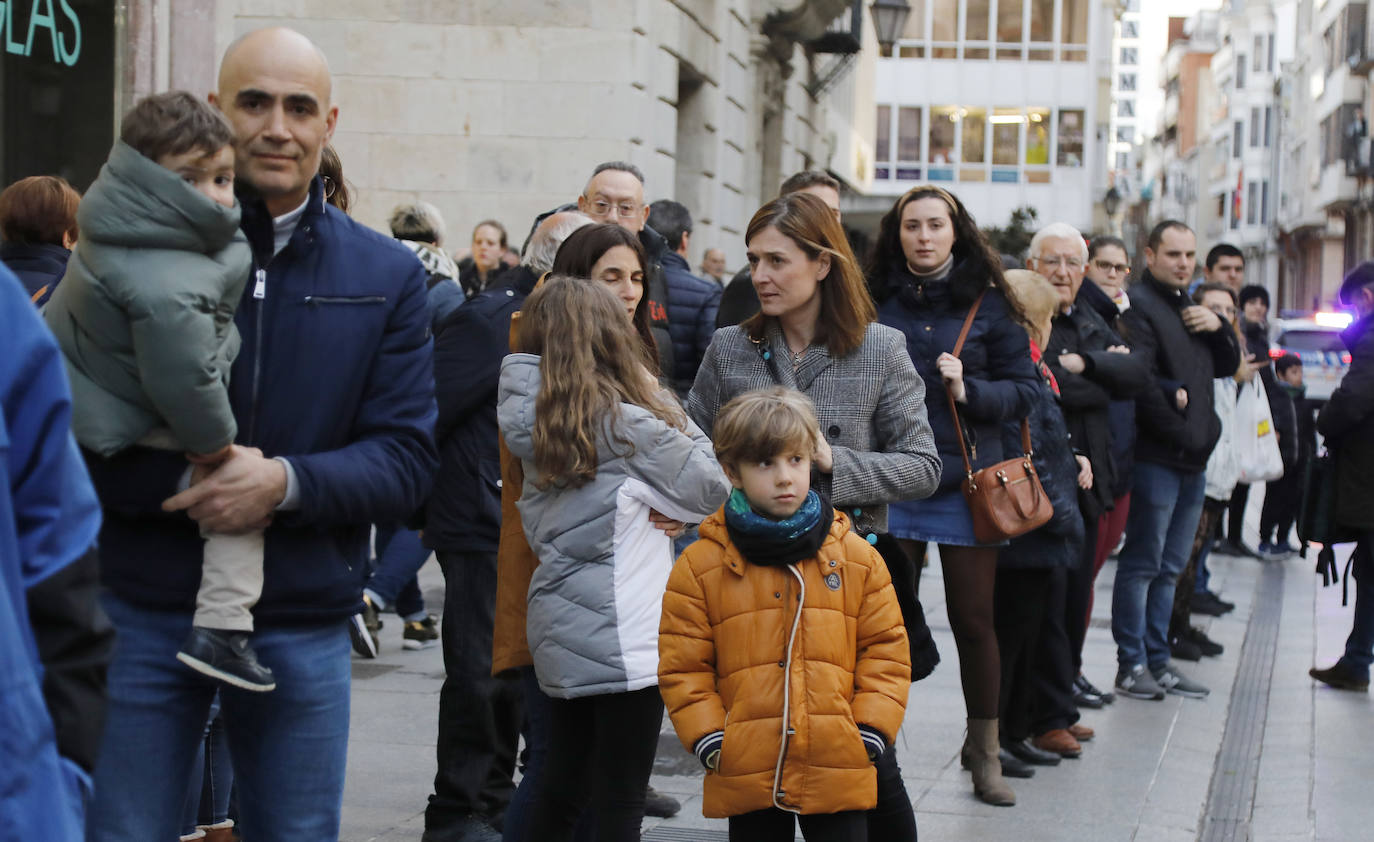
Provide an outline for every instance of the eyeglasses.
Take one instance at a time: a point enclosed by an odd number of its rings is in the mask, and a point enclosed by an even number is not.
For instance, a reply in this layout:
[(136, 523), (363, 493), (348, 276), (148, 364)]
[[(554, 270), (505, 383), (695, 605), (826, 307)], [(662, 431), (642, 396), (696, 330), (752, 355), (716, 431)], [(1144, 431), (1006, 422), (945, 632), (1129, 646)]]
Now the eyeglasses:
[(632, 202), (611, 203), (604, 200), (595, 200), (590, 203), (591, 210), (598, 216), (602, 217), (617, 216), (621, 218), (629, 218), (637, 215), (640, 211), (640, 206)]
[(1130, 271), (1129, 265), (1113, 263), (1109, 261), (1099, 259), (1094, 261), (1094, 266), (1100, 271), (1106, 274), (1114, 274), (1129, 275)]
[(1067, 267), (1071, 270), (1077, 270), (1083, 268), (1085, 264), (1082, 260), (1075, 258), (1068, 258), (1053, 257), (1049, 258), (1035, 258), (1038, 265), (1054, 270), (1058, 269), (1063, 266)]

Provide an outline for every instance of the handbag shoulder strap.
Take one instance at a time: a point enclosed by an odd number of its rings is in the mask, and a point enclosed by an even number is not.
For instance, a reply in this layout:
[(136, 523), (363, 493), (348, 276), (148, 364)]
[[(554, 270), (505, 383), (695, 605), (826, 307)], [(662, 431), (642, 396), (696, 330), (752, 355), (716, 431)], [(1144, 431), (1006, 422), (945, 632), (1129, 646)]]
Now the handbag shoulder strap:
[[(963, 461), (967, 474), (971, 476), (973, 471), (965, 437), (956, 402), (952, 393), (947, 384), (945, 390)], [(985, 294), (986, 290), (972, 303), (966, 316), (955, 344), (951, 352), (952, 356), (958, 358), (976, 317), (977, 312)]]

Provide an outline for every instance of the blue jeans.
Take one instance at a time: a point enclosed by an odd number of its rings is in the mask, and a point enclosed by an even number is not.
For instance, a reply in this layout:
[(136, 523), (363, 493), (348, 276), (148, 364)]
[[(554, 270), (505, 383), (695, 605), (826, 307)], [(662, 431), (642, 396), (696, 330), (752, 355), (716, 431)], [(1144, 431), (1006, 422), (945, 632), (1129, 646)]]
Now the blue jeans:
[(259, 842), (338, 839), (346, 762), (350, 704), (351, 646), (345, 622), (257, 629), (251, 640), (261, 662), (273, 671), (278, 687), (271, 693), (254, 693), (222, 685), (183, 666), (175, 657), (191, 628), (192, 613), (149, 610), (130, 604), (107, 591), (101, 600), (118, 633), (109, 672), (107, 720), (95, 774), (95, 790), (86, 837), (93, 842), (147, 842), (178, 837), (187, 789), (214, 695), (218, 689), (240, 803), (239, 825), (244, 838)]
[(220, 712), (221, 706), (217, 695), (211, 703), (209, 718), (190, 778), (182, 825), (182, 835), (191, 835), (198, 825), (221, 824), (229, 818), (230, 801), (233, 785), (233, 773), (225, 728)]
[(1168, 631), (1177, 579), (1187, 562), (1197, 532), (1205, 491), (1205, 475), (1202, 471), (1187, 473), (1155, 463), (1139, 462), (1135, 465), (1131, 507), (1127, 520), (1125, 545), (1120, 553), (1113, 592), (1112, 626), (1120, 667), (1128, 669), (1140, 664), (1158, 668), (1170, 661)]
[(416, 575), (430, 555), (430, 550), (423, 546), (418, 532), (406, 529), (399, 523), (376, 525), (376, 557), (371, 575), (365, 589), (380, 599), (381, 605), (408, 620), (425, 619), (425, 606)]
[(1344, 654), (1341, 660), (1353, 671), (1367, 679), (1374, 660), (1374, 531), (1365, 533), (1356, 548), (1352, 566), (1352, 574), (1356, 580), (1354, 618), (1351, 632), (1347, 640)]

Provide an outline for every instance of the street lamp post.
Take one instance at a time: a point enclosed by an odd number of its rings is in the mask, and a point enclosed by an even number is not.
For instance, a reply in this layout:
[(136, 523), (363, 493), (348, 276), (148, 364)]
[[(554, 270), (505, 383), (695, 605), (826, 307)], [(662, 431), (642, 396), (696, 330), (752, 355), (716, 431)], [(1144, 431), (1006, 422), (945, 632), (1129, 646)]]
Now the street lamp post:
[(1109, 189), (1102, 199), (1102, 205), (1107, 217), (1109, 230), (1111, 234), (1119, 236), (1116, 220), (1116, 214), (1120, 207), (1122, 198), (1121, 194), (1113, 184)]
[(890, 57), (894, 45), (900, 37), (911, 9), (905, 0), (874, 0), (870, 7), (882, 55)]

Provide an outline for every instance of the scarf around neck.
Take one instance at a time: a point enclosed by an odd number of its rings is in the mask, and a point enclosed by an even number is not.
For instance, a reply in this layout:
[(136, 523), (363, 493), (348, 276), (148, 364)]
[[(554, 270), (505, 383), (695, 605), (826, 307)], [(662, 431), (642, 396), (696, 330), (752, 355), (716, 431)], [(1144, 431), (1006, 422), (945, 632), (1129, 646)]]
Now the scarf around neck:
[(778, 520), (756, 512), (742, 491), (735, 488), (724, 506), (725, 525), (731, 541), (749, 563), (764, 566), (777, 566), (795, 563), (815, 556), (829, 533), (834, 516), (828, 501), (815, 490), (810, 490), (798, 511), (786, 519)]

